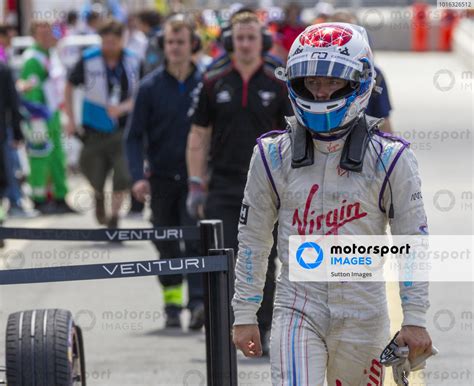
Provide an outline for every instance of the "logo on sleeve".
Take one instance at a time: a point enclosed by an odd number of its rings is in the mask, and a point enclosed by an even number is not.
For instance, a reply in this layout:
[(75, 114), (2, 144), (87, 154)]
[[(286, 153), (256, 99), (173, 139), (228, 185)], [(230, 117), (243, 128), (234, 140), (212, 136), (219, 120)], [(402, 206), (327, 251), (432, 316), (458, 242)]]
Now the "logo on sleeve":
[(192, 117), (199, 103), (199, 98), (203, 84), (201, 81), (191, 92), (190, 94), (191, 102), (190, 107), (188, 110), (187, 115), (188, 117)]
[(239, 223), (245, 225), (247, 224), (249, 210), (249, 206), (245, 204), (242, 204), (241, 210), (240, 212)]
[(383, 171), (383, 170), (387, 171), (389, 166), (389, 161), (394, 149), (393, 147), (387, 147), (379, 157), (378, 161), (377, 162), (377, 170)]
[(422, 199), (422, 193), (420, 192), (416, 192), (411, 195), (411, 197), (410, 201), (414, 201)]
[(419, 226), (419, 230), (423, 235), (427, 235), (429, 234), (428, 230), (428, 226), (426, 224), (422, 224), (424, 225)]

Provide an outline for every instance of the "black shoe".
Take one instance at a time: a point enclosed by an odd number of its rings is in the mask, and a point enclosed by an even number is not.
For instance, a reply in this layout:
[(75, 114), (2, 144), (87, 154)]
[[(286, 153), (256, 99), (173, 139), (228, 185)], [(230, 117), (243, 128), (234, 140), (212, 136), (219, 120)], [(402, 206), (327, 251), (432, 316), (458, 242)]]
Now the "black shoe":
[(64, 199), (57, 199), (59, 200), (55, 200), (55, 213), (53, 214), (77, 214), (78, 212), (69, 206)]
[(181, 322), (180, 318), (181, 308), (177, 306), (173, 305), (170, 305), (165, 307), (166, 316), (166, 320), (165, 327), (168, 328), (181, 328)]
[(132, 195), (131, 200), (130, 214), (131, 213), (141, 214), (144, 208), (144, 203), (137, 201)]
[(189, 325), (189, 329), (192, 330), (199, 330), (204, 326), (205, 320), (205, 310), (204, 305), (201, 303), (195, 307), (191, 310), (191, 319)]
[(110, 217), (107, 221), (107, 227), (110, 229), (117, 229), (118, 227), (118, 217), (112, 216), (114, 217)]
[(41, 214), (46, 215), (51, 215), (56, 214), (56, 205), (52, 202), (38, 202), (34, 201), (34, 209), (40, 212)]
[(165, 327), (168, 328), (181, 328), (181, 324), (180, 317), (179, 315), (167, 315), (166, 318), (166, 322)]

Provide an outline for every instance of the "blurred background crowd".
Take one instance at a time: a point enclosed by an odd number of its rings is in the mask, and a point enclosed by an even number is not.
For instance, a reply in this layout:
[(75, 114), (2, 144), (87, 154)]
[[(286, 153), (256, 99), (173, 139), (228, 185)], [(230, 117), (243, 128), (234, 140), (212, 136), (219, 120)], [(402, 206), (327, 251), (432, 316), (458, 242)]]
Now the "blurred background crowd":
[[(294, 38), (308, 25), (328, 21), (340, 21), (360, 24), (367, 27), (374, 49), (411, 49), (417, 51), (437, 50), (448, 51), (453, 48), (453, 33), (460, 20), (472, 18), (472, 10), (442, 10), (434, 7), (435, 2), (415, 2), (404, 0), (385, 2), (355, 0), (312, 3), (308, 1), (285, 3), (270, 0), (257, 3), (198, 2), (147, 0), (129, 2), (114, 0), (79, 2), (3, 0), (0, 4), (0, 59), (11, 69), (20, 98), (24, 133), (25, 121), (33, 122), (34, 107), (25, 101), (35, 99), (32, 84), (24, 81), (29, 69), (25, 67), (25, 52), (39, 41), (48, 52), (47, 78), (54, 79), (58, 109), (57, 124), (58, 128), (57, 147), (66, 147), (66, 159), (69, 172), (79, 173), (79, 156), (83, 143), (80, 139), (82, 130), (65, 130), (72, 123), (67, 120), (75, 119), (77, 126), (81, 126), (83, 90), (76, 90), (71, 113), (65, 110), (64, 89), (67, 77), (86, 49), (101, 44), (99, 29), (104, 22), (112, 18), (121, 25), (120, 40), (111, 43), (132, 52), (141, 62), (141, 77), (162, 66), (165, 60), (163, 49), (158, 43), (164, 22), (169, 14), (186, 13), (201, 43), (193, 59), (202, 72), (226, 54), (221, 38), (235, 12), (243, 8), (252, 9), (273, 39), (268, 54), (283, 66)], [(21, 135), (8, 126), (5, 133), (5, 154), (7, 187), (4, 194), (8, 200), (9, 216), (33, 217), (43, 213), (67, 213), (73, 210), (64, 200), (66, 189), (65, 183), (57, 182), (56, 197), (52, 197), (52, 189), (48, 188), (54, 180), (51, 176), (57, 175), (57, 179), (67, 179), (67, 173), (53, 170), (46, 186), (38, 174), (48, 174), (42, 162), (32, 162), (31, 153), (49, 152), (26, 139), (26, 148), (18, 141)], [(370, 111), (387, 119), (391, 107), (387, 92), (379, 111)], [(141, 206), (134, 202), (131, 207), (132, 212), (141, 210)], [(381, 75), (379, 81), (386, 90), (386, 82)], [(387, 131), (391, 130), (387, 121)], [(52, 206), (52, 198), (57, 201)]]

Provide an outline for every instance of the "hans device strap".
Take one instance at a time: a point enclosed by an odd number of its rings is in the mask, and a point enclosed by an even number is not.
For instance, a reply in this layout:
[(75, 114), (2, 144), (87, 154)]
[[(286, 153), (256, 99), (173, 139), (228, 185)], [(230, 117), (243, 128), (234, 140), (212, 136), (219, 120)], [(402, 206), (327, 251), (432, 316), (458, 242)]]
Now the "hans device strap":
[(295, 117), (286, 118), (288, 126), (290, 136), (292, 155), (292, 160), (291, 165), (294, 169), (303, 167), (313, 165), (314, 161), (314, 151), (311, 134), (309, 131), (298, 123)]
[[(351, 123), (353, 127), (346, 140), (341, 155), (340, 166), (342, 169), (354, 172), (361, 172), (362, 170), (364, 157), (373, 131), (376, 130), (383, 121), (382, 119), (366, 116), (366, 119), (359, 119), (355, 122)], [(294, 169), (312, 165), (314, 164), (314, 151), (311, 133), (305, 128), (299, 124), (295, 117), (287, 118), (288, 130), (290, 135), (292, 154), (292, 162), (291, 164)]]
[(380, 125), (383, 119), (374, 118), (366, 115), (366, 119), (359, 118), (357, 122), (349, 134), (343, 148), (341, 156), (340, 165), (342, 169), (354, 172), (361, 172), (362, 170), (364, 157), (373, 131)]

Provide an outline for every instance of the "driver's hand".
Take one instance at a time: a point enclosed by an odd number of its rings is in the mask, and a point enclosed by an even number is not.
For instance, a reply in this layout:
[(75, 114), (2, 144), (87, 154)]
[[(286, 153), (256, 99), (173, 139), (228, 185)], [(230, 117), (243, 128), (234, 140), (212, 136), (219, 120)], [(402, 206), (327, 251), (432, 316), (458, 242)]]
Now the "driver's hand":
[(260, 335), (258, 325), (240, 325), (234, 326), (233, 331), (233, 341), (236, 347), (247, 357), (260, 357), (262, 354), (262, 349)]
[(396, 339), (397, 344), (401, 347), (405, 346), (409, 346), (409, 356), (408, 358), (411, 363), (414, 359), (424, 353), (431, 353), (432, 347), (432, 342), (430, 337), (426, 329), (422, 327), (414, 326), (403, 326)]

